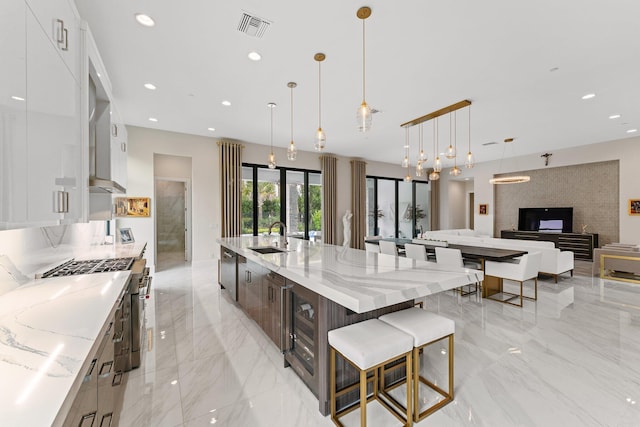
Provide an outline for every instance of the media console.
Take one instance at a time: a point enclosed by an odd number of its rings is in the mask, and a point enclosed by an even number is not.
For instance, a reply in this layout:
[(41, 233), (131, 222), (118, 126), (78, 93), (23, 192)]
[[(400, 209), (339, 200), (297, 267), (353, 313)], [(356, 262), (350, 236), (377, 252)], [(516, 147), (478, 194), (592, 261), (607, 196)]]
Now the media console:
[(550, 241), (554, 243), (557, 248), (561, 250), (574, 252), (575, 259), (593, 260), (593, 250), (598, 247), (598, 234), (562, 233), (549, 233), (530, 231), (519, 231), (501, 230), (501, 238), (508, 239), (536, 240), (541, 241)]

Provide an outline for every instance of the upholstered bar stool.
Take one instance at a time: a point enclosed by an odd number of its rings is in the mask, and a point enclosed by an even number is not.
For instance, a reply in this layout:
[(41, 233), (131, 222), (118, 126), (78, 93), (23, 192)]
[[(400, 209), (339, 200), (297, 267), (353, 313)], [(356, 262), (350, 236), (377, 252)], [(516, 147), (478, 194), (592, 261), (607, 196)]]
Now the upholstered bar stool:
[[(407, 427), (412, 425), (411, 381), (407, 381), (407, 392), (406, 413), (402, 414), (378, 396), (379, 371), (384, 365), (405, 357), (407, 368), (407, 376), (411, 375), (413, 338), (409, 335), (394, 327), (377, 319), (372, 319), (339, 328), (328, 332), (328, 340), (330, 347), (330, 393), (331, 417), (336, 425), (343, 426), (338, 418), (360, 407), (361, 427), (366, 427), (366, 407), (368, 402), (375, 399), (379, 402)], [(354, 389), (354, 387), (348, 387), (336, 391), (336, 362), (337, 354), (358, 370), (360, 395), (359, 405), (337, 411), (337, 398), (342, 395)], [(373, 393), (371, 397), (367, 397), (367, 385), (369, 381), (373, 381)], [(373, 375), (368, 378), (370, 371)]]
[[(412, 380), (413, 386), (413, 420), (417, 422), (454, 400), (454, 341), (455, 321), (415, 307), (383, 315), (378, 319), (408, 334), (413, 337), (413, 376)], [(446, 391), (420, 375), (420, 351), (427, 346), (444, 338), (448, 338), (448, 391)], [(421, 412), (419, 394), (420, 381), (441, 395), (445, 398), (432, 405)], [(382, 393), (398, 406), (405, 409), (398, 401), (388, 394), (383, 386)], [(407, 368), (407, 379), (411, 376)]]

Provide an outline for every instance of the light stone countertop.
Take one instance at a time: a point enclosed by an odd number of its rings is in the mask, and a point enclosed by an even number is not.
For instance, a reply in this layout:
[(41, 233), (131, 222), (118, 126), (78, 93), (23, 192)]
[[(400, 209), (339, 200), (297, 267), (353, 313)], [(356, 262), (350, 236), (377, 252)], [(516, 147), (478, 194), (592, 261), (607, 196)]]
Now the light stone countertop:
[(290, 238), (287, 252), (262, 255), (248, 248), (266, 246), (273, 246), (278, 240), (278, 246), (282, 249), (282, 238), (261, 236), (248, 236), (216, 239), (221, 245), (349, 309), (361, 313), (481, 281), (484, 272), (465, 268), (442, 267), (432, 262), (411, 260), (407, 258), (373, 253), (360, 250)]
[[(103, 328), (130, 275), (130, 271), (121, 271), (31, 280), (0, 296), (0, 386), (0, 426), (52, 426), (68, 394), (72, 391), (82, 368)], [(140, 256), (145, 243), (126, 245), (101, 245), (78, 247), (64, 247), (34, 252), (34, 265), (40, 265), (41, 271), (56, 265), (66, 258), (95, 259)]]

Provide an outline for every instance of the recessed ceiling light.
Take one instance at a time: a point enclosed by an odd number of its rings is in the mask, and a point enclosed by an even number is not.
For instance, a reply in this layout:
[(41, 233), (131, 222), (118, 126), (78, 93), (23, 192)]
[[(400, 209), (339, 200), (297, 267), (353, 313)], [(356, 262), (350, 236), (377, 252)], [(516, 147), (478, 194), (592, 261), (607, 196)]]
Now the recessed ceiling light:
[(257, 52), (253, 51), (248, 53), (248, 58), (254, 61), (258, 61), (261, 60), (261, 55)]
[(583, 100), (585, 100), (593, 98), (596, 96), (594, 93), (590, 93), (588, 94), (587, 94), (583, 96), (582, 97)]
[(621, 115), (619, 114), (613, 114), (615, 115), (611, 115), (610, 114), (609, 119), (616, 119), (621, 117)]
[(231, 102), (227, 100), (223, 100), (222, 103), (222, 105), (226, 106), (230, 106), (231, 104)]
[(625, 132), (629, 133), (633, 133), (637, 132), (637, 129), (630, 129)]
[(156, 90), (156, 86), (151, 83), (146, 83), (145, 82), (144, 87), (150, 90)]
[(135, 18), (138, 23), (142, 25), (147, 27), (151, 27), (155, 26), (155, 21), (149, 16), (145, 14), (140, 13), (136, 14), (135, 13)]
[(150, 117), (148, 120), (152, 122), (158, 122), (158, 119), (153, 117)]
[(211, 127), (210, 127), (206, 129), (212, 132), (216, 131), (215, 130), (215, 128)]
[(17, 96), (11, 96), (11, 99), (18, 101), (25, 101), (25, 98), (24, 98)]

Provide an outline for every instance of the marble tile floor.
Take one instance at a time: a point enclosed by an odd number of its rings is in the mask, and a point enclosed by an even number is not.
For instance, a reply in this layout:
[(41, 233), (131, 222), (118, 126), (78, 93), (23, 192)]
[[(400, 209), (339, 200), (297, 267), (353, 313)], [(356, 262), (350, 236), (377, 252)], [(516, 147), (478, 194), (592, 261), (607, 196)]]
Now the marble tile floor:
[(169, 270), (179, 267), (183, 267), (188, 263), (185, 259), (185, 253), (184, 249), (177, 251), (158, 251), (157, 256), (157, 266), (156, 271), (160, 271)]
[[(461, 302), (450, 292), (428, 297), (426, 308), (455, 320), (455, 401), (420, 422), (417, 426), (640, 426), (640, 286), (577, 275), (573, 279), (565, 275), (556, 285), (551, 278), (539, 280), (539, 300), (518, 308), (491, 301), (477, 301), (475, 297), (466, 297)], [(316, 399), (291, 370), (283, 368), (282, 357), (268, 339), (218, 287), (216, 264), (199, 262), (155, 273), (153, 296), (147, 310), (147, 350), (142, 366), (130, 372), (120, 426), (331, 426), (332, 421), (318, 412)], [(435, 376), (437, 383), (446, 384), (445, 345), (430, 346), (423, 357), (443, 375)], [(369, 405), (368, 418), (370, 426), (392, 426), (400, 423), (374, 403)], [(347, 426), (359, 425), (357, 410), (343, 420)]]

